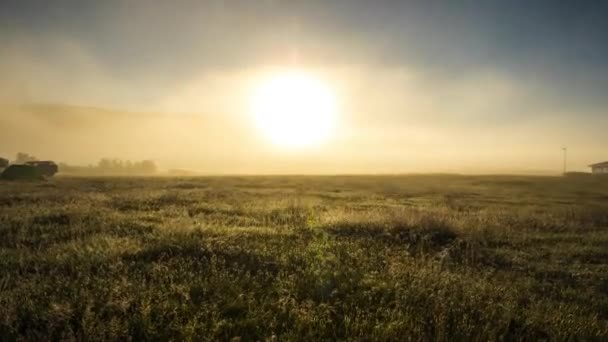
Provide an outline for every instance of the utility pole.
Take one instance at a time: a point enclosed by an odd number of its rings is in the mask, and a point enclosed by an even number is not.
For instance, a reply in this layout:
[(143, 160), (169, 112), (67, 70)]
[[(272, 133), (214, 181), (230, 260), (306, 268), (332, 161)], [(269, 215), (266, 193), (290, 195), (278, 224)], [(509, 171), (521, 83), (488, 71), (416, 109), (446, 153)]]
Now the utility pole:
[(566, 175), (567, 169), (567, 147), (564, 147), (562, 148), (563, 152), (563, 175)]

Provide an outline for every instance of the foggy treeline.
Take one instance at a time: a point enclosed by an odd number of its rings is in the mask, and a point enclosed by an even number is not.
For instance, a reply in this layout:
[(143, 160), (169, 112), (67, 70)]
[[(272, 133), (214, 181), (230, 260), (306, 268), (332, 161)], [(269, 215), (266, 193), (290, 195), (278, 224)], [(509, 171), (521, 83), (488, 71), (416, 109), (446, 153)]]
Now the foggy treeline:
[(149, 175), (157, 173), (157, 166), (155, 162), (150, 160), (134, 161), (117, 159), (103, 158), (96, 165), (82, 166), (69, 165), (65, 163), (59, 163), (59, 172), (63, 174), (92, 175)]

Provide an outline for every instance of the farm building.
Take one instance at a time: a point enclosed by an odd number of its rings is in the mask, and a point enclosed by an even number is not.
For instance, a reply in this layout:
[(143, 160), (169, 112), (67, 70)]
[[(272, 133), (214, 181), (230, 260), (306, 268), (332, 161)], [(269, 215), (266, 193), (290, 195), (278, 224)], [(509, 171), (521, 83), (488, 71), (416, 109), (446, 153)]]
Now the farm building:
[(42, 179), (42, 175), (38, 169), (34, 166), (31, 165), (13, 164), (8, 166), (0, 175), (0, 179), (9, 180), (31, 180)]
[(41, 175), (43, 175), (47, 177), (51, 177), (52, 176), (58, 172), (58, 167), (55, 162), (51, 161), (31, 161), (24, 163), (27, 165), (35, 167)]
[(589, 166), (592, 170), (592, 174), (608, 174), (608, 161), (604, 162), (603, 162), (590, 165)]

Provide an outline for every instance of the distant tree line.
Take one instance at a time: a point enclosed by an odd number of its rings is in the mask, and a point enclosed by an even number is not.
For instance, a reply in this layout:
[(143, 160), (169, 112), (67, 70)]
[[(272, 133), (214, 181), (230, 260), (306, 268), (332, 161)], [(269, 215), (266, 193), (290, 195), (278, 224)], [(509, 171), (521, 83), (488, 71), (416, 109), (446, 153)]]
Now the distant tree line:
[(150, 175), (155, 174), (158, 170), (156, 163), (151, 160), (134, 161), (117, 159), (103, 158), (96, 165), (80, 166), (69, 165), (65, 163), (59, 163), (59, 171), (63, 174), (86, 175)]

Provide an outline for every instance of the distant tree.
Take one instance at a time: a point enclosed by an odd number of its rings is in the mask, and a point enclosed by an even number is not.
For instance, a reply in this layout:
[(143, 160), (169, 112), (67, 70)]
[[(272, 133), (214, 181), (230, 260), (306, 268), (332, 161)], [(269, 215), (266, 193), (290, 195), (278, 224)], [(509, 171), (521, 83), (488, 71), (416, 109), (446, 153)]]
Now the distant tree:
[(157, 172), (157, 167), (154, 161), (149, 160), (137, 161), (134, 162), (129, 160), (124, 161), (119, 159), (115, 159), (103, 158), (98, 163), (97, 168), (96, 168), (98, 172), (106, 174), (122, 175), (137, 174), (152, 174)]
[(144, 160), (139, 163), (139, 172), (145, 174), (152, 174), (156, 172), (157, 171), (157, 167), (153, 160)]
[(9, 166), (9, 160), (4, 158), (0, 158), (0, 168), (5, 168)]
[(110, 171), (112, 167), (112, 162), (110, 159), (106, 158), (102, 158), (98, 163), (97, 167), (102, 171)]
[(16, 154), (15, 164), (24, 164), (32, 161), (36, 161), (39, 160), (35, 157), (26, 153), (20, 152)]
[(112, 170), (118, 171), (119, 172), (124, 171), (123, 164), (122, 160), (118, 159), (114, 159), (111, 161), (112, 165)]

